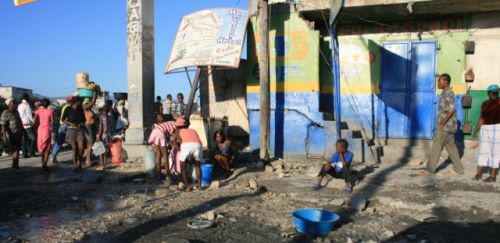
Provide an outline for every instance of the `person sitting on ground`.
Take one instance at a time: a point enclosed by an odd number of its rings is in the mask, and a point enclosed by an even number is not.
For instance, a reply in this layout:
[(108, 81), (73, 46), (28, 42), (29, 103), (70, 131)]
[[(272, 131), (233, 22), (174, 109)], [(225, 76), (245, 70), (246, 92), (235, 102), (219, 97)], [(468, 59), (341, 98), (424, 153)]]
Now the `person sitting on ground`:
[(190, 129), (189, 125), (185, 119), (181, 118), (176, 121), (176, 130), (174, 140), (174, 146), (180, 145), (180, 153), (181, 171), (183, 183), (185, 184), (188, 191), (191, 191), (193, 188), (189, 185), (187, 177), (187, 163), (194, 163), (196, 171), (197, 181), (197, 188), (201, 189), (201, 169), (200, 165), (202, 154), (202, 144), (198, 134), (194, 129)]
[(489, 167), (490, 176), (483, 181), (486, 182), (496, 182), (496, 177), (500, 163), (500, 100), (498, 96), (500, 89), (499, 85), (490, 85), (487, 89), (489, 99), (482, 103), (480, 117), (472, 139), (477, 140), (477, 134), (480, 128), (480, 135), (478, 160), (477, 173), (473, 179), (476, 181), (482, 179), (483, 171), (484, 167)]
[(230, 167), (233, 157), (233, 153), (232, 144), (230, 140), (226, 138), (225, 133), (221, 130), (218, 131), (214, 133), (214, 139), (216, 143), (216, 152), (214, 158), (221, 166), (225, 173), (231, 173), (231, 167)]
[(176, 126), (175, 121), (164, 121), (163, 114), (156, 114), (156, 122), (153, 126), (153, 129), (149, 138), (148, 141), (154, 148), (156, 156), (156, 174), (158, 179), (162, 178), (161, 169), (161, 165), (163, 162), (165, 167), (166, 173), (166, 180), (170, 181), (171, 174), (168, 160), (169, 152), (169, 145), (170, 137), (175, 134)]
[(16, 101), (12, 98), (8, 98), (5, 102), (8, 107), (2, 113), (0, 119), (0, 125), (2, 125), (2, 133), (4, 145), (7, 149), (8, 153), (12, 154), (12, 168), (18, 171), (19, 167), (19, 156), (22, 144), (22, 138), (24, 131), (23, 123), (17, 109), (17, 105)]
[(51, 131), (52, 125), (54, 118), (54, 111), (48, 108), (51, 102), (47, 99), (41, 100), (41, 106), (36, 110), (35, 114), (34, 123), (37, 127), (37, 147), (38, 151), (42, 154), (42, 167), (45, 172), (49, 172), (47, 164), (49, 159), (49, 155), (51, 144)]
[(313, 189), (317, 190), (321, 189), (322, 185), (322, 181), (325, 176), (329, 174), (335, 178), (344, 179), (345, 183), (345, 191), (350, 193), (352, 190), (350, 174), (351, 166), (354, 155), (351, 151), (348, 150), (348, 142), (344, 139), (339, 139), (336, 143), (336, 151), (331, 158), (330, 161), (325, 161), (318, 175), (318, 182), (314, 185)]

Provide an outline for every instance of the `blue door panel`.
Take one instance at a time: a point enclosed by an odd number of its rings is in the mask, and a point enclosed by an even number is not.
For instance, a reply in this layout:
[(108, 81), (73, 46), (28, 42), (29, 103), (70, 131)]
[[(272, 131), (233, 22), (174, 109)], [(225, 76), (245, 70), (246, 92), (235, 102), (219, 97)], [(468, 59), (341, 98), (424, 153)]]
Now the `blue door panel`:
[(408, 52), (409, 52), (407, 43), (396, 43), (392, 44), (388, 44), (384, 45), (382, 57), (382, 63), (390, 65), (382, 65), (382, 90), (391, 90), (406, 89), (407, 72), (408, 58)]
[(435, 88), (435, 59), (436, 51), (435, 43), (430, 43), (426, 42), (424, 43), (412, 43), (411, 56), (411, 69), (410, 86), (411, 90), (420, 91), (433, 91)]
[(395, 138), (408, 138), (429, 139), (433, 138), (435, 113), (435, 80), (436, 58), (436, 42), (407, 42), (405, 43), (392, 43), (384, 44), (384, 48), (382, 52), (382, 71), (380, 109), (378, 113), (380, 118), (379, 133), (382, 137)]
[(433, 137), (434, 123), (435, 117), (433, 101), (434, 103), (434, 91), (419, 91), (417, 92), (411, 92), (409, 102), (410, 105), (409, 110), (410, 111), (409, 118), (409, 130), (408, 128), (410, 138), (427, 139)]
[(398, 138), (405, 138), (407, 135), (407, 126), (406, 128), (407, 121), (406, 108), (407, 92), (400, 92), (384, 91), (382, 99), (384, 101), (384, 105), (382, 109), (382, 118), (379, 134), (381, 134), (385, 137)]

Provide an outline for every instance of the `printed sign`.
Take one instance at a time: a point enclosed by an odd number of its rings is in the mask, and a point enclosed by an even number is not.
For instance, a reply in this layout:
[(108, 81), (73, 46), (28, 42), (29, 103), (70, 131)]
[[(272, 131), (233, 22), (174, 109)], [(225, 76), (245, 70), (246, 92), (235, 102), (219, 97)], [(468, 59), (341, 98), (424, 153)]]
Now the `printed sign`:
[(220, 66), (237, 68), (239, 66), (241, 54), (243, 46), (248, 18), (248, 11), (240, 9), (219, 8), (221, 9), (214, 9), (204, 10), (187, 15), (182, 18), (172, 50), (169, 61), (165, 69), (166, 74), (167, 73), (177, 69), (192, 66)]

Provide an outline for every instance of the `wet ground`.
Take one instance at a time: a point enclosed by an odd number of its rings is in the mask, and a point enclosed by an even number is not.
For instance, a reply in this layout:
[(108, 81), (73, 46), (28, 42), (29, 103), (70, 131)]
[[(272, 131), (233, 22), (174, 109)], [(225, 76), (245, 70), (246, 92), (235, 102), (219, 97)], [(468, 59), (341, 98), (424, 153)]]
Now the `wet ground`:
[[(357, 184), (352, 194), (343, 192), (343, 181), (332, 180), (320, 191), (312, 191), (318, 161), (295, 163), (291, 161), (277, 161), (266, 167), (248, 166), (245, 160), (228, 180), (222, 181), (220, 188), (191, 192), (180, 192), (175, 185), (168, 185), (148, 177), (142, 173), (142, 159), (136, 159), (101, 173), (90, 167), (81, 173), (73, 173), (69, 159), (69, 152), (65, 152), (60, 156), (61, 163), (52, 166), (50, 174), (43, 174), (38, 157), (22, 160), (20, 172), (10, 170), (10, 157), (0, 157), (0, 240), (8, 242), (30, 241), (35, 242), (500, 242), (500, 183), (487, 184), (470, 180), (474, 172), (474, 165), (467, 156), (463, 159), (467, 169), (466, 175), (455, 175), (446, 167), (435, 176), (423, 177), (418, 175), (419, 164), (386, 163), (379, 165), (355, 165)], [(329, 235), (322, 237), (300, 235), (295, 230), (289, 212), (301, 208), (321, 208), (337, 212), (342, 217)], [(189, 221), (207, 217), (215, 223), (211, 228), (195, 230), (186, 226)], [(351, 207), (360, 199), (364, 199), (368, 202), (359, 213)], [(253, 178), (259, 185), (251, 189), (249, 182)]]

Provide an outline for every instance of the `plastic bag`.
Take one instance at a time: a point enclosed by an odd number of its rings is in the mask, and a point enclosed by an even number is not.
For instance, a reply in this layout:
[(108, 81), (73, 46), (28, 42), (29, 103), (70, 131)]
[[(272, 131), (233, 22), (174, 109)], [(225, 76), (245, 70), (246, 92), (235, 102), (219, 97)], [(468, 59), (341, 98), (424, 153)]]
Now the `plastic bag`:
[(104, 154), (106, 151), (106, 149), (103, 143), (104, 142), (99, 141), (97, 142), (95, 142), (92, 147), (93, 153), (96, 157), (97, 156)]

